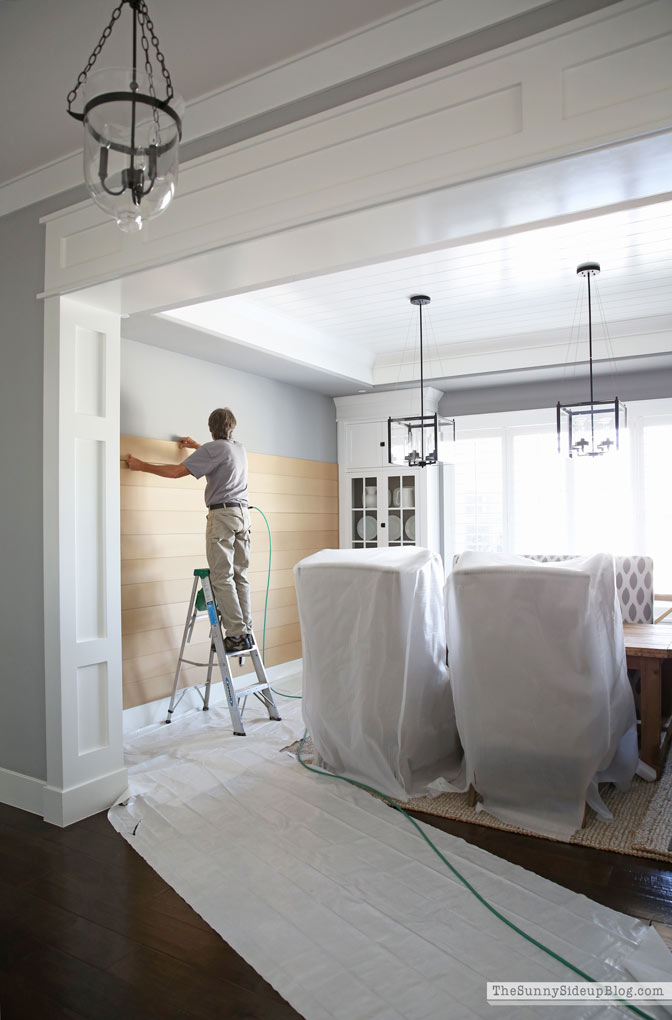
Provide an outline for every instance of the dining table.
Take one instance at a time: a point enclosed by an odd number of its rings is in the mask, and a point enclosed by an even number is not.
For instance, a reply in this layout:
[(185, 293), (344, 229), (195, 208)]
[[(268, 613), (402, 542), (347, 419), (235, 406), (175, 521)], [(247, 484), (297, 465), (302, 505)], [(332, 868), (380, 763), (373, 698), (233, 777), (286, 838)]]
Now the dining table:
[(655, 770), (658, 779), (660, 776), (666, 753), (672, 734), (672, 679), (672, 666), (668, 680), (664, 664), (672, 658), (672, 625), (668, 623), (634, 624), (624, 623), (625, 646), (628, 670), (638, 670), (640, 675), (639, 737), (640, 759)]

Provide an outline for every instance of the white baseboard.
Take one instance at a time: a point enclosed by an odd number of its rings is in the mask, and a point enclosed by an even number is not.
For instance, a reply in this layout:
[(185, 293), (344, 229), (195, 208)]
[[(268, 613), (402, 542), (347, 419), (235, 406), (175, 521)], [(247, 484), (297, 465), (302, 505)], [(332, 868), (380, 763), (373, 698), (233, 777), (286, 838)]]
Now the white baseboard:
[[(166, 697), (146, 704), (126, 709), (123, 713), (123, 729), (124, 733), (133, 732), (146, 726), (166, 721), (170, 698)], [(280, 685), (283, 681), (297, 676), (302, 666), (302, 660), (300, 659), (265, 668), (268, 678), (272, 685)], [(202, 708), (202, 702), (195, 689), (188, 689), (175, 712), (175, 717), (186, 711)], [(224, 700), (224, 690), (222, 682), (215, 682), (211, 688), (210, 704), (215, 705)], [(238, 681), (243, 677), (234, 679), (234, 686)], [(246, 681), (250, 674), (244, 674)]]
[(64, 789), (44, 785), (41, 809), (38, 813), (42, 814), (45, 821), (61, 827), (67, 826), (99, 812), (108, 809), (125, 793), (128, 783), (127, 769), (123, 767), (109, 774), (101, 776), (75, 787)]
[(43, 807), (43, 792), (46, 785), (45, 781), (41, 780), (5, 769), (0, 768), (0, 802), (37, 815), (42, 815)]

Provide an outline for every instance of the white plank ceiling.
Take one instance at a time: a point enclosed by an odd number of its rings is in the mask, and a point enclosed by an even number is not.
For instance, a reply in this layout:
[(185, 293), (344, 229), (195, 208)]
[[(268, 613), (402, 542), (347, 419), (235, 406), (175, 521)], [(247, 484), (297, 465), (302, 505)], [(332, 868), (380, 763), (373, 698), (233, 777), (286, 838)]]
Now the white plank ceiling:
[(577, 265), (585, 261), (599, 261), (602, 272), (593, 281), (593, 331), (596, 359), (632, 358), (672, 350), (672, 201), (660, 201), (575, 221), (541, 227), (231, 297), (172, 311), (170, 316), (215, 336), (259, 346), (258, 333), (267, 336), (271, 351), (273, 337), (294, 338), (294, 349), (285, 354), (309, 365), (311, 347), (337, 349), (361, 365), (359, 384), (388, 385), (413, 381), (419, 378), (418, 310), (408, 302), (413, 293), (426, 293), (432, 301), (424, 313), (425, 376), (438, 384), (458, 375), (562, 364), (587, 358), (588, 319), (586, 281), (575, 273)]

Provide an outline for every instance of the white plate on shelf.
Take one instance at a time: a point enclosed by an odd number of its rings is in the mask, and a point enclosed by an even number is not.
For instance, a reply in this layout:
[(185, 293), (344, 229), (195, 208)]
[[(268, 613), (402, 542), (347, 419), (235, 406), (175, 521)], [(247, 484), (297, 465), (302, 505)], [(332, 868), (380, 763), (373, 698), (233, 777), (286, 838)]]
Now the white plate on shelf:
[(364, 540), (370, 541), (376, 538), (377, 532), (377, 523), (375, 517), (368, 514), (362, 517), (357, 523), (356, 529), (359, 537)]
[(414, 541), (415, 539), (415, 516), (411, 515), (405, 523), (404, 531), (406, 536), (409, 540)]
[(399, 540), (401, 535), (401, 522), (398, 515), (390, 515), (388, 523), (389, 525), (389, 541), (394, 542)]
[(392, 505), (396, 507), (400, 506), (401, 500), (401, 492), (400, 488), (395, 488), (392, 493)]
[(407, 507), (414, 507), (414, 489), (409, 487), (405, 487), (402, 492), (402, 506)]

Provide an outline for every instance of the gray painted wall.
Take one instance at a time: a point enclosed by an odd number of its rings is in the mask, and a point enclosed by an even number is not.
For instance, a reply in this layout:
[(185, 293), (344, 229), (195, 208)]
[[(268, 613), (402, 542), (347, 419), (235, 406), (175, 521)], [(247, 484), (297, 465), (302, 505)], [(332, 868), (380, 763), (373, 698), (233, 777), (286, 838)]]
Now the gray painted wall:
[(42, 215), (81, 199), (81, 193), (69, 193), (0, 217), (0, 308), (2, 312), (2, 369), (0, 373), (0, 430), (4, 438), (0, 448), (0, 474), (2, 478), (2, 511), (0, 515), (0, 560), (3, 583), (0, 589), (0, 646), (2, 657), (0, 692), (0, 767), (40, 779), (46, 779), (44, 649), (42, 622), (43, 598), (43, 482), (42, 478), (43, 420), (43, 305), (36, 297), (44, 285), (44, 229), (38, 222)]
[(323, 461), (337, 462), (335, 405), (331, 398), (304, 389), (129, 340), (123, 338), (121, 348), (121, 433), (167, 439), (186, 434), (201, 442), (209, 441), (207, 422), (210, 411), (219, 406), (229, 406), (239, 422), (234, 436), (252, 452)]

